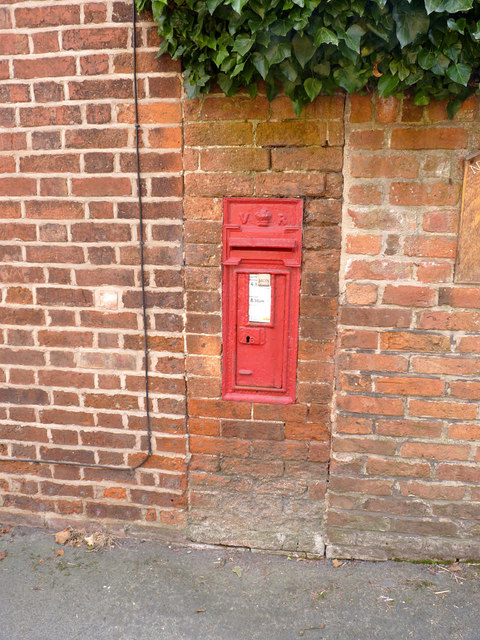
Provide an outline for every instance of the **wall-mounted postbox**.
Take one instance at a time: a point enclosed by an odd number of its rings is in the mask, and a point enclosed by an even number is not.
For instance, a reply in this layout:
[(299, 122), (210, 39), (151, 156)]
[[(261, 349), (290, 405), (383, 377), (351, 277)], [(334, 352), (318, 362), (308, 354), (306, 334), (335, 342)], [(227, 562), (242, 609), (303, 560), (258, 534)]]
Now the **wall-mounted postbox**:
[(301, 264), (303, 204), (301, 200), (287, 199), (226, 198), (224, 204), (223, 250), (223, 399), (289, 404), (295, 401), (295, 393)]

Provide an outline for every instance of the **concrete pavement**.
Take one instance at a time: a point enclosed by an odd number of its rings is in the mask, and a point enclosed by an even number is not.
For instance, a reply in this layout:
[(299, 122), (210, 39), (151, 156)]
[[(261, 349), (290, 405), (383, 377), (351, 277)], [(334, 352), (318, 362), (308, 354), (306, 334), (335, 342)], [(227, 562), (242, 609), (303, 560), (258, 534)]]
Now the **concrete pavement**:
[(93, 552), (83, 548), (56, 545), (51, 533), (27, 528), (15, 528), (0, 537), (0, 553), (7, 550), (7, 555), (0, 563), (0, 640), (295, 640), (372, 640), (377, 639), (480, 640), (480, 565), (441, 566), (391, 562), (377, 563), (348, 561), (335, 568), (330, 560), (306, 560), (233, 549), (198, 549), (134, 540), (120, 540), (116, 549)]

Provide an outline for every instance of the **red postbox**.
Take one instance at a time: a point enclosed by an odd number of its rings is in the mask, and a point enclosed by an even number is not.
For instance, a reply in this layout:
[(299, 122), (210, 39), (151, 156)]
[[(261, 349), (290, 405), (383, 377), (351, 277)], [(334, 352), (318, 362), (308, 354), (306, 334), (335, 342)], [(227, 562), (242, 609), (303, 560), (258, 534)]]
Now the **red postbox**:
[(295, 393), (301, 263), (303, 202), (295, 199), (268, 199), (226, 198), (224, 203), (223, 248), (223, 379), (222, 390), (224, 399), (288, 404), (295, 401)]

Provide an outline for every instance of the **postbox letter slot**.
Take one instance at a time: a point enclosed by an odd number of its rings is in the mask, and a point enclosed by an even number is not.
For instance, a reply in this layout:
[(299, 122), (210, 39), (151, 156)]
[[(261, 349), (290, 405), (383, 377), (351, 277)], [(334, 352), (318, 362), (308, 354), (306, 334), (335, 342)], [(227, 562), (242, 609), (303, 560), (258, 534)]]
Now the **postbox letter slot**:
[(297, 245), (296, 240), (292, 239), (259, 238), (232, 238), (229, 243), (231, 248), (256, 249), (268, 249), (277, 250), (281, 249), (285, 250), (294, 250)]

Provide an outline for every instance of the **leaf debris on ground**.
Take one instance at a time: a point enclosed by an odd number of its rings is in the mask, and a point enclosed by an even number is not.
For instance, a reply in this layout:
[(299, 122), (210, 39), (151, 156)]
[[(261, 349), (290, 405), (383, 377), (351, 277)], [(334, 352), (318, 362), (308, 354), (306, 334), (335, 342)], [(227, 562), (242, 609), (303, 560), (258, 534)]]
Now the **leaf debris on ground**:
[(69, 527), (55, 534), (54, 533), (55, 540), (57, 543), (62, 545), (66, 544), (66, 542), (70, 540), (72, 533), (72, 529)]
[[(68, 544), (69, 546), (80, 547), (87, 547), (86, 551), (96, 551), (107, 548), (111, 549), (117, 546), (115, 537), (107, 532), (95, 532), (89, 535), (83, 530), (78, 531), (74, 530), (70, 527), (67, 528), (55, 534), (55, 541), (59, 544), (63, 545)], [(57, 555), (63, 555), (58, 552)]]
[(0, 553), (0, 561), (4, 560), (7, 557), (8, 553), (7, 551), (3, 551), (1, 552)]

